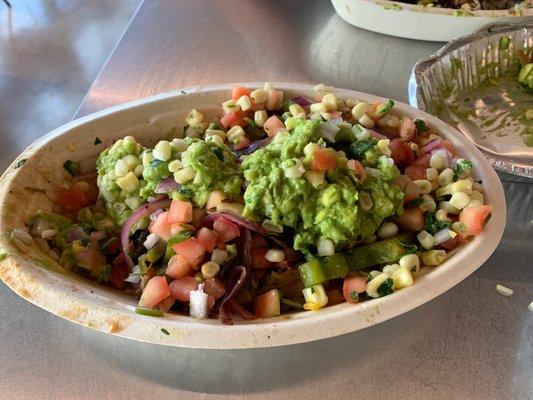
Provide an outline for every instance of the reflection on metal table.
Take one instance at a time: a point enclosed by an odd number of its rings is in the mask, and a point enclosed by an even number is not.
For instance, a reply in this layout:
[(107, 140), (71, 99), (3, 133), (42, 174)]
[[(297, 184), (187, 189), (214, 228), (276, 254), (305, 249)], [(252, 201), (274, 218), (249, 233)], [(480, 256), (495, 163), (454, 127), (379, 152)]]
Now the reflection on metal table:
[[(533, 397), (533, 389), (530, 371), (533, 365), (531, 327), (533, 316), (527, 306), (532, 299), (533, 273), (528, 268), (533, 258), (533, 189), (528, 181), (502, 175), (508, 203), (508, 227), (499, 248), (483, 267), (456, 287), (432, 301), (408, 313), (368, 329), (327, 340), (289, 347), (249, 350), (208, 351), (172, 348), (139, 343), (95, 332), (67, 322), (33, 306), (1, 286), (2, 303), (0, 333), (2, 348), (0, 359), (0, 387), (3, 398), (79, 399), (92, 398), (221, 398), (229, 394), (244, 398), (271, 399), (306, 398), (329, 398), (492, 399), (525, 399)], [(406, 102), (410, 69), (417, 60), (435, 51), (439, 44), (398, 39), (356, 29), (343, 22), (327, 1), (287, 1), (233, 0), (224, 2), (154, 0), (143, 3), (80, 107), (77, 117), (120, 103), (176, 88), (201, 84), (246, 81), (322, 82), (329, 85), (365, 91)], [(509, 298), (498, 295), (494, 289), (497, 282), (514, 289), (515, 294)]]

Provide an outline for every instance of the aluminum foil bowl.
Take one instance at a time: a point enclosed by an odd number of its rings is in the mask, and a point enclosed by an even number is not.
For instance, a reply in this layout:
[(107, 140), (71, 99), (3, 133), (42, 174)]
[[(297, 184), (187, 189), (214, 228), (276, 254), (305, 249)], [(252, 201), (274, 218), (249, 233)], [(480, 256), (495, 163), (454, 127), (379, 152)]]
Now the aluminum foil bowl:
[(522, 23), (497, 23), (484, 26), (472, 34), (460, 37), (450, 42), (429, 58), (421, 60), (414, 66), (409, 84), (409, 100), (411, 105), (434, 115), (454, 126), (469, 139), (476, 144), (496, 169), (526, 177), (533, 178), (533, 147), (526, 147), (523, 138), (524, 131), (533, 129), (533, 121), (524, 118), (525, 109), (533, 108), (533, 95), (520, 89), (515, 73), (519, 67), (519, 62), (516, 56), (517, 52), (533, 48), (533, 20)]

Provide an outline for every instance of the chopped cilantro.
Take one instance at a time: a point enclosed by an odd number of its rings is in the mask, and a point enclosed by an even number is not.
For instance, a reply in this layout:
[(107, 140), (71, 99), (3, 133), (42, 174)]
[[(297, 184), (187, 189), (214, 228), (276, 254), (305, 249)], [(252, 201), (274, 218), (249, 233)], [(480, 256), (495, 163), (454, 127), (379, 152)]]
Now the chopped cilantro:
[(218, 147), (219, 146), (215, 146), (211, 148), (212, 151), (219, 160), (223, 162), (224, 160), (224, 154), (222, 148)]
[(186, 94), (186, 91), (182, 90), (179, 91), (183, 94)]
[(379, 297), (383, 297), (393, 293), (393, 280), (390, 278), (388, 278), (378, 287), (377, 292), (379, 296)]
[(414, 122), (416, 129), (417, 133), (421, 133), (426, 132), (428, 131), (428, 127), (424, 120), (418, 119), (416, 119), (412, 122)]
[(161, 328), (161, 332), (166, 335), (170, 335), (170, 334), (167, 329), (163, 328)]
[(468, 175), (472, 169), (473, 165), (471, 161), (463, 159), (458, 159), (460, 160), (457, 160), (454, 172), (454, 180), (461, 179)]
[(27, 160), (28, 159), (21, 159), (15, 164), (14, 169), (16, 169), (22, 166)]
[(164, 316), (164, 313), (160, 310), (156, 309), (152, 309), (140, 307), (136, 307), (135, 309), (135, 313), (143, 315), (156, 317), (160, 317)]
[(71, 160), (67, 160), (63, 165), (63, 166), (68, 173), (72, 176), (74, 177), (80, 174), (80, 166), (79, 162), (76, 162)]
[(431, 234), (434, 234), (439, 231), (445, 228), (448, 228), (452, 225), (448, 222), (444, 221), (437, 221), (434, 214), (427, 212), (426, 211), (425, 218), (424, 230)]
[(297, 302), (291, 301), (293, 300), (286, 299), (282, 299), (281, 302), (282, 303), (289, 306), (300, 309), (303, 309), (303, 305)]
[(357, 302), (359, 299), (359, 294), (355, 291), (351, 291), (350, 293), (350, 297), (353, 301)]
[(94, 145), (98, 145), (102, 143), (101, 139), (98, 137), (96, 137), (94, 141)]
[(352, 143), (348, 150), (348, 155), (353, 158), (359, 160), (363, 160), (365, 157), (365, 153), (370, 150), (373, 149), (377, 142), (373, 140), (360, 140)]

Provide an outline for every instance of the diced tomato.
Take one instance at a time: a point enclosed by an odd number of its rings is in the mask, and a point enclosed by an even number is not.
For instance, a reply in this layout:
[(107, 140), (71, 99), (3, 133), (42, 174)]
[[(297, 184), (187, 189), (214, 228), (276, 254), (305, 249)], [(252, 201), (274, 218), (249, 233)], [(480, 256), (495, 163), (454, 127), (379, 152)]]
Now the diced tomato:
[(226, 250), (226, 244), (220, 236), (220, 234), (217, 239), (217, 248), (221, 250)]
[(277, 91), (273, 89), (272, 89), (268, 91), (267, 96), (266, 108), (269, 110), (273, 110), (275, 109), (278, 102), (278, 97), (279, 95)]
[(402, 165), (408, 165), (414, 161), (414, 155), (411, 149), (409, 144), (403, 143), (401, 139), (394, 139), (390, 142), (389, 147), (391, 151), (391, 157), (394, 161), (396, 165), (404, 166)]
[(366, 178), (366, 171), (363, 165), (357, 160), (352, 160), (352, 159), (347, 161), (347, 167), (351, 170), (355, 171), (359, 176), (361, 182), (363, 182)]
[(263, 126), (263, 128), (269, 137), (273, 137), (277, 132), (278, 130), (286, 128), (283, 122), (275, 115), (273, 115), (266, 120)]
[(220, 120), (221, 123), (224, 128), (226, 128), (238, 125), (242, 127), (244, 127), (247, 125), (246, 120), (245, 122), (243, 118), (244, 114), (243, 112), (230, 112), (232, 113), (225, 114)]
[(222, 217), (216, 219), (213, 225), (214, 230), (224, 242), (227, 242), (239, 236), (240, 236), (240, 231), (239, 226), (234, 223)]
[(234, 149), (237, 150), (239, 150), (248, 147), (250, 143), (250, 141), (247, 137), (243, 136), (239, 139), (239, 140), (237, 144), (234, 145)]
[(414, 123), (412, 119), (408, 117), (404, 117), (401, 122), (399, 132), (400, 138), (404, 141), (409, 141), (413, 140), (416, 128)]
[(273, 289), (255, 298), (253, 304), (253, 313), (257, 316), (261, 318), (267, 318), (274, 317), (280, 315), (280, 307), (281, 295), (279, 289)]
[(204, 292), (211, 296), (213, 296), (214, 299), (218, 299), (222, 297), (226, 292), (225, 288), (221, 281), (217, 278), (208, 278), (208, 279), (204, 281)]
[(159, 214), (149, 227), (149, 232), (157, 234), (161, 238), (166, 241), (171, 237), (171, 224), (167, 221), (168, 212), (164, 212)]
[(342, 293), (337, 289), (334, 289), (326, 291), (327, 298), (328, 296), (328, 301), (327, 306), (331, 306), (343, 303), (345, 302), (345, 298), (344, 298)]
[(193, 268), (199, 265), (199, 263), (203, 260), (206, 250), (199, 240), (196, 238), (191, 238), (186, 240), (179, 243), (174, 244), (172, 247), (175, 253), (181, 255)]
[(409, 176), (412, 180), (425, 179), (427, 178), (426, 169), (430, 167), (427, 167), (422, 165), (418, 165), (412, 164), (405, 168), (405, 174)]
[(342, 116), (342, 112), (340, 111), (333, 111), (329, 112), (331, 119), (341, 118), (340, 117)]
[(334, 168), (336, 165), (336, 158), (334, 153), (329, 149), (318, 149), (313, 152), (312, 158), (311, 169), (314, 171), (327, 171)]
[(349, 303), (357, 303), (359, 300), (357, 294), (366, 292), (367, 279), (363, 276), (355, 275), (357, 276), (350, 276), (345, 278), (343, 284), (343, 295), (345, 300)]
[(180, 254), (176, 254), (171, 257), (168, 263), (166, 270), (166, 275), (167, 275), (175, 279), (178, 279), (187, 276), (192, 275), (194, 271), (189, 262)]
[(266, 259), (265, 256), (268, 250), (268, 248), (262, 247), (261, 248), (257, 248), (252, 250), (251, 252), (252, 262), (252, 268), (257, 269), (262, 269), (269, 268), (273, 267), (274, 264)]
[(110, 276), (109, 283), (114, 287), (118, 289), (123, 290), (126, 286), (126, 282), (123, 280), (128, 277), (130, 270), (126, 263), (124, 258), (124, 254), (121, 252), (114, 260), (112, 264), (111, 274)]
[(261, 103), (257, 104), (252, 102), (252, 105), (251, 110), (254, 111), (259, 111), (264, 110), (266, 106), (266, 102)]
[(156, 307), (158, 309), (164, 312), (168, 312), (175, 302), (175, 300), (172, 296), (168, 296), (160, 302), (159, 303)]
[(441, 143), (442, 148), (444, 148), (450, 152), (453, 156), (455, 153), (455, 149), (454, 151), (453, 145), (450, 141), (446, 140), (443, 140)]
[(238, 85), (236, 85), (232, 87), (232, 100), (236, 101), (237, 100), (243, 95), (250, 96), (251, 92), (251, 90), (245, 87)]
[(252, 241), (251, 248), (253, 249), (261, 247), (267, 247), (268, 245), (268, 243), (264, 236), (257, 234), (252, 234)]
[(423, 167), (429, 168), (430, 166), (430, 160), (432, 155), (430, 154), (425, 154), (413, 161), (412, 165), (425, 166)]
[(492, 214), (492, 205), (482, 205), (480, 206), (472, 206), (464, 208), (460, 213), (459, 218), (459, 222), (465, 226), (465, 234), (470, 236), (471, 235), (476, 235), (482, 232), (484, 228), (484, 225), (489, 215)]
[(215, 247), (216, 247), (218, 238), (218, 234), (215, 232), (205, 227), (203, 227), (197, 232), (197, 236), (199, 241), (208, 252), (212, 252)]
[(186, 276), (179, 279), (173, 280), (169, 285), (170, 295), (175, 299), (182, 302), (190, 302), (190, 291), (197, 290), (199, 284), (194, 277), (190, 276)]
[(155, 276), (149, 280), (143, 292), (139, 301), (139, 306), (144, 307), (153, 307), (170, 295), (169, 286), (167, 282), (165, 277), (161, 276)]
[(176, 223), (188, 223), (192, 221), (193, 217), (193, 210), (192, 203), (188, 201), (173, 200), (171, 203), (167, 218), (167, 222), (171, 224)]
[(418, 232), (423, 230), (425, 221), (423, 213), (418, 207), (408, 208), (404, 209), (402, 216), (398, 220), (399, 226), (405, 230), (410, 231)]
[(443, 249), (447, 251), (450, 251), (454, 249), (466, 241), (459, 233), (456, 237), (449, 239), (446, 241), (440, 244), (438, 247)]
[(69, 188), (57, 187), (57, 204), (63, 209), (67, 211), (78, 211), (85, 207), (89, 205), (89, 201), (87, 195), (76, 186), (70, 186)]

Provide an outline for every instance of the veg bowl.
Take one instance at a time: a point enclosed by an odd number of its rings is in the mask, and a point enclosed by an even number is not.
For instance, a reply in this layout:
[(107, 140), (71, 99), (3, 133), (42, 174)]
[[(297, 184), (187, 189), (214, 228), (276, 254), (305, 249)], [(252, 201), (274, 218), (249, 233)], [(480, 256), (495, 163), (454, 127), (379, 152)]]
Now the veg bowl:
[[(36, 305), (67, 320), (107, 333), (150, 343), (195, 348), (220, 349), (271, 347), (312, 341), (352, 332), (384, 321), (413, 309), (443, 293), (464, 279), (482, 265), (497, 247), (504, 230), (506, 209), (502, 185), (497, 175), (477, 148), (450, 126), (430, 115), (399, 102), (396, 110), (412, 118), (423, 118), (452, 143), (460, 155), (471, 160), (476, 167), (476, 176), (483, 181), (486, 201), (493, 205), (493, 216), (483, 232), (461, 247), (453, 251), (453, 256), (439, 266), (421, 273), (413, 285), (385, 297), (353, 305), (345, 303), (310, 312), (286, 314), (274, 318), (238, 321), (232, 326), (224, 326), (217, 320), (199, 320), (176, 314), (167, 314), (159, 318), (135, 313), (136, 299), (118, 291), (92, 283), (88, 280), (65, 270), (32, 241), (12, 241), (12, 230), (23, 228), (27, 219), (38, 210), (53, 211), (54, 188), (64, 183), (67, 177), (63, 164), (68, 160), (79, 161), (82, 172), (91, 171), (100, 152), (114, 140), (130, 134), (146, 145), (152, 145), (174, 128), (181, 129), (186, 115), (191, 108), (199, 109), (205, 115), (214, 115), (226, 97), (232, 85), (224, 84), (188, 88), (162, 94), (110, 108), (71, 122), (49, 133), (30, 146), (13, 162), (0, 179), (0, 279), (17, 294)], [(290, 96), (314, 96), (313, 85), (278, 83), (274, 85)], [(334, 89), (337, 96), (357, 98), (369, 102), (385, 100), (378, 97), (350, 90)], [(246, 83), (249, 88), (261, 87), (258, 83)]]
[(462, 35), (468, 34), (483, 25), (497, 21), (511, 21), (518, 22), (525, 21), (533, 15), (533, 10), (529, 2), (524, 2), (522, 7), (505, 10), (480, 10), (471, 12), (458, 9), (431, 7), (390, 0), (331, 0), (338, 15), (348, 23), (357, 27), (384, 34), (411, 39), (434, 41), (448, 41)]

